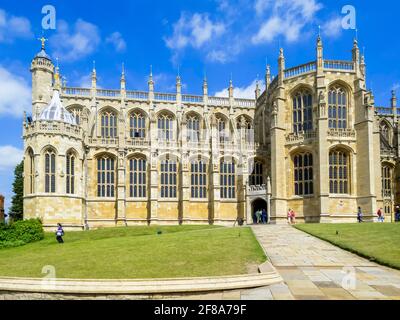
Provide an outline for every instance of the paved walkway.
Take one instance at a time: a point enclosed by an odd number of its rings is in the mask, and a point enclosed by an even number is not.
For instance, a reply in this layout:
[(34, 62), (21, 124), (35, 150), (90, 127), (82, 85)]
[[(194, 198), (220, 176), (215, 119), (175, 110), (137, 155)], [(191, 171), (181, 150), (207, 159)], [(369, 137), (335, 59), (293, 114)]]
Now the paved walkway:
[(272, 225), (268, 226), (252, 226), (253, 230), (272, 263), (284, 279), (285, 283), (268, 287), (241, 292), (241, 299), (274, 299), (285, 300), (289, 299), (308, 300), (345, 299), (349, 300), (360, 299), (393, 299), (400, 300), (400, 272), (392, 269), (381, 266), (359, 257), (300, 231), (287, 225)]

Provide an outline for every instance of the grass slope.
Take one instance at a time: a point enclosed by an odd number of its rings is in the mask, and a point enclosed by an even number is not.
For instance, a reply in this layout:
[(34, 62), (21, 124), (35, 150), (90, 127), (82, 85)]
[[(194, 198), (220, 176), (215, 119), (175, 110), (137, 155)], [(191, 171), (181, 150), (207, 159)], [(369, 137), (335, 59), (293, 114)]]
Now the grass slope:
[[(363, 224), (306, 224), (296, 225), (297, 228), (319, 238), (327, 241), (344, 249), (376, 262), (380, 264), (395, 268), (400, 270), (400, 224), (365, 223)], [(339, 234), (335, 235), (338, 230)]]
[[(205, 226), (173, 226), (171, 227), (140, 227), (104, 229), (93, 231), (74, 233), (67, 233), (64, 238), (66, 244), (60, 245), (56, 243), (54, 234), (47, 234), (44, 240), (21, 247), (0, 250), (0, 276), (35, 277), (43, 277), (42, 270), (44, 266), (50, 265), (56, 267), (56, 278), (112, 279), (155, 278), (203, 276), (216, 276), (240, 274), (246, 274), (248, 264), (259, 264), (265, 261), (265, 256), (254, 235), (250, 228), (225, 228)], [(162, 235), (156, 235), (159, 230), (163, 231)]]

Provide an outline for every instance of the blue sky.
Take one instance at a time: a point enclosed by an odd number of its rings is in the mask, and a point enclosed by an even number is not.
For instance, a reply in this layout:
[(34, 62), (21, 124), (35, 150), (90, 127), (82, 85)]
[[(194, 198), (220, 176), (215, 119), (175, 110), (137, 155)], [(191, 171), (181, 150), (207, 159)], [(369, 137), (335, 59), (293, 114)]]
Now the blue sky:
[(146, 90), (149, 66), (153, 65), (157, 91), (174, 91), (175, 78), (179, 68), (185, 93), (201, 94), (203, 74), (207, 74), (211, 94), (224, 94), (232, 73), (237, 96), (252, 97), (257, 74), (263, 80), (267, 58), (272, 68), (272, 73), (276, 75), (279, 44), (285, 49), (287, 67), (315, 60), (315, 42), (319, 25), (324, 43), (324, 56), (329, 59), (350, 59), (355, 30), (342, 29), (342, 6), (351, 5), (355, 7), (359, 42), (361, 50), (365, 47), (368, 75), (367, 85), (374, 90), (377, 105), (389, 105), (390, 90), (400, 88), (399, 54), (400, 50), (396, 12), (400, 9), (399, 1), (381, 1), (373, 4), (369, 1), (275, 0), (208, 0), (188, 1), (184, 0), (154, 1), (78, 1), (2, 0), (0, 4), (0, 129), (0, 193), (5, 195), (9, 206), (14, 165), (22, 158), (21, 122), (23, 110), (30, 111), (30, 63), (33, 57), (40, 49), (40, 44), (36, 39), (42, 35), (42, 6), (49, 5), (56, 7), (57, 29), (44, 32), (49, 41), (47, 51), (54, 59), (58, 57), (62, 74), (66, 77), (69, 86), (89, 86), (92, 61), (96, 60), (99, 87), (118, 89), (122, 62), (126, 65), (127, 87), (132, 90)]

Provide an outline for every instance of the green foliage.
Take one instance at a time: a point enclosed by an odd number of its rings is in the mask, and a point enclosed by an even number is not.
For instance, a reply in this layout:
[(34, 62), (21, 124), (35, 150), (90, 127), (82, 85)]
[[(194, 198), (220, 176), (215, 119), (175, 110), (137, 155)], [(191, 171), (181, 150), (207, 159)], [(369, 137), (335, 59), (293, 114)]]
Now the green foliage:
[(19, 221), (15, 222), (9, 225), (0, 224), (0, 248), (15, 247), (21, 246), (26, 244), (44, 239), (45, 234), (40, 220), (32, 219), (33, 220)]
[(21, 163), (17, 165), (14, 172), (14, 176), (13, 189), (14, 195), (12, 198), (10, 213), (12, 217), (15, 221), (22, 220), (23, 218), (23, 189), (24, 181), (23, 177), (24, 165), (23, 160)]

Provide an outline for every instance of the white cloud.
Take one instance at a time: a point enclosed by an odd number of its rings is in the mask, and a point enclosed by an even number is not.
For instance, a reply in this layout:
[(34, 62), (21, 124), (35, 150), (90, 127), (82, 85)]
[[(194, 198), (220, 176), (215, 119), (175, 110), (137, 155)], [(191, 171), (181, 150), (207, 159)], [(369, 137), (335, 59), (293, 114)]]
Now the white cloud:
[(289, 42), (294, 42), (300, 39), (302, 32), (307, 25), (314, 22), (316, 14), (323, 6), (315, 0), (280, 0), (274, 1), (273, 6), (270, 1), (260, 0), (256, 2), (255, 10), (258, 15), (265, 14), (266, 21), (260, 25), (259, 29), (251, 39), (253, 44), (269, 43), (278, 37), (284, 37)]
[(400, 83), (395, 83), (394, 85), (393, 83), (392, 90), (397, 91), (399, 88), (400, 90)]
[[(247, 86), (242, 87), (234, 88), (234, 97), (236, 98), (251, 99), (255, 99), (255, 95), (256, 85), (257, 80), (254, 80), (252, 83)], [(228, 88), (227, 88), (215, 93), (215, 96), (220, 97), (227, 97), (229, 96), (228, 92)], [(260, 82), (259, 86), (262, 93), (265, 88)]]
[(190, 46), (197, 49), (200, 48), (208, 42), (222, 35), (225, 31), (225, 26), (223, 22), (212, 22), (207, 14), (196, 13), (191, 15), (182, 12), (180, 19), (173, 25), (173, 33), (171, 37), (165, 38), (165, 42), (168, 47), (173, 50), (181, 50)]
[(273, 1), (274, 0), (256, 0), (254, 5), (254, 9), (255, 9), (257, 15), (262, 15), (265, 11), (267, 9), (272, 5)]
[(71, 29), (68, 23), (62, 20), (58, 21), (57, 33), (49, 39), (55, 56), (68, 62), (76, 61), (89, 55), (96, 51), (101, 41), (99, 29), (96, 25), (92, 24), (79, 18)]
[(18, 38), (30, 38), (34, 36), (31, 30), (31, 23), (27, 18), (23, 17), (13, 16), (8, 14), (2, 9), (0, 9), (0, 42), (11, 42)]
[(342, 27), (342, 18), (338, 17), (334, 17), (326, 22), (322, 27), (322, 30), (323, 34), (329, 37), (336, 38), (340, 36), (342, 32), (343, 28)]
[(224, 63), (228, 61), (229, 59), (227, 52), (220, 50), (213, 50), (207, 54), (207, 59), (212, 62), (217, 62)]
[(9, 71), (0, 65), (0, 115), (9, 115), (17, 117), (21, 117), (23, 112), (31, 110), (31, 88), (27, 80), (20, 76), (14, 74)]
[(113, 32), (106, 40), (106, 43), (110, 43), (113, 45), (114, 45), (116, 51), (119, 52), (123, 52), (125, 51), (127, 47), (126, 42), (123, 38), (121, 33), (117, 32)]
[(17, 164), (18, 164), (22, 161), (23, 157), (23, 150), (21, 150), (12, 146), (8, 145), (4, 146), (0, 146), (0, 154), (5, 155), (1, 157), (0, 158), (0, 171), (13, 170)]

